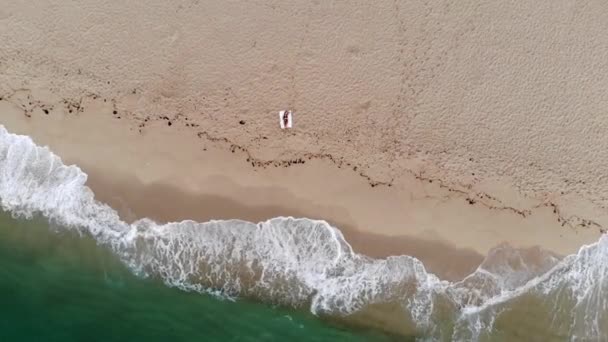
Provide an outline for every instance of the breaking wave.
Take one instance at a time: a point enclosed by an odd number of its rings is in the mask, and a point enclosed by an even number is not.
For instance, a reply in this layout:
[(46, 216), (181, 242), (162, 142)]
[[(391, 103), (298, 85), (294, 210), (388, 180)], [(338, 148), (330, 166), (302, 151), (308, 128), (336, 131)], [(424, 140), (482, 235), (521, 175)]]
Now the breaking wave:
[(200, 222), (188, 221), (160, 224), (146, 218), (130, 224), (121, 220), (115, 210), (95, 200), (93, 192), (85, 185), (88, 176), (76, 166), (67, 166), (47, 148), (37, 146), (29, 137), (11, 134), (0, 125), (0, 206), (15, 216), (25, 218), (41, 215), (48, 219), (55, 229), (65, 229), (92, 236), (98, 243), (111, 249), (137, 274), (159, 278), (168, 285), (191, 291), (207, 292), (229, 297), (250, 296), (274, 303), (309, 308), (314, 314), (345, 316), (366, 310), (375, 305), (391, 304), (402, 309), (405, 325), (414, 326), (417, 336), (425, 340), (486, 340), (497, 337), (522, 336), (577, 340), (599, 340), (608, 337), (608, 240), (604, 236), (596, 243), (582, 248), (578, 253), (560, 260), (539, 249), (518, 250), (505, 245), (495, 248), (473, 274), (458, 282), (445, 281), (428, 272), (418, 259), (408, 256), (394, 256), (383, 259), (374, 259), (355, 253), (340, 231), (323, 221), (280, 217), (257, 223), (236, 220)]

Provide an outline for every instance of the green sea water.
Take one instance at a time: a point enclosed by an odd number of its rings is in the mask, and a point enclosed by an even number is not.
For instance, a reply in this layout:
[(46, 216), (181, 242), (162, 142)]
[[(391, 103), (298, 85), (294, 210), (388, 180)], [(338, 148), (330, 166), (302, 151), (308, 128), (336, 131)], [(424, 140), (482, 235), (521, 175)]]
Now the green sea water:
[(93, 239), (66, 232), (55, 232), (44, 220), (17, 220), (2, 212), (0, 219), (0, 341), (387, 341), (392, 339), (378, 332), (352, 329), (329, 323), (306, 312), (277, 308), (244, 300), (231, 301), (197, 293), (190, 293), (166, 286), (158, 281), (135, 276), (109, 251), (97, 245)]

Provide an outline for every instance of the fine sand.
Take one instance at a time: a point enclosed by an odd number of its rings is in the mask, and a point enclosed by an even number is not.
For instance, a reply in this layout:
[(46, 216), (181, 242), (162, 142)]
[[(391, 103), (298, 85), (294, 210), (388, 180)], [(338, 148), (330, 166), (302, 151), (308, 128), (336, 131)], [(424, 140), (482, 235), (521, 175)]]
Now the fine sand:
[[(12, 132), (31, 135), (38, 144), (48, 145), (68, 163), (76, 163), (91, 175), (89, 182), (99, 199), (114, 206), (127, 221), (146, 216), (159, 220), (241, 218), (255, 221), (287, 215), (324, 219), (341, 228), (357, 250), (373, 256), (407, 254), (420, 257), (431, 270), (452, 279), (470, 272), (491, 248), (505, 241), (517, 247), (539, 246), (563, 255), (597, 239), (608, 222), (608, 149), (606, 109), (608, 105), (608, 4), (600, 1), (587, 3), (522, 1), (482, 4), (472, 1), (401, 2), (397, 1), (354, 1), (341, 3), (317, 1), (151, 1), (127, 4), (81, 0), (68, 3), (47, 2), (4, 4), (0, 9), (0, 122)], [(279, 130), (277, 112), (288, 107), (294, 111), (294, 130)]]

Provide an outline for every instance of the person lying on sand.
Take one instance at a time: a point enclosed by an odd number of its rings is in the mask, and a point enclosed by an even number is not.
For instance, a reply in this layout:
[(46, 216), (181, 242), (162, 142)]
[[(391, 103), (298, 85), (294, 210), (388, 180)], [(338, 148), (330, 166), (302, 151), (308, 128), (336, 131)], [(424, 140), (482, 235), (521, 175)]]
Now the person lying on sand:
[(289, 116), (289, 111), (287, 110), (285, 110), (283, 116), (283, 120), (285, 128), (286, 127), (288, 126)]

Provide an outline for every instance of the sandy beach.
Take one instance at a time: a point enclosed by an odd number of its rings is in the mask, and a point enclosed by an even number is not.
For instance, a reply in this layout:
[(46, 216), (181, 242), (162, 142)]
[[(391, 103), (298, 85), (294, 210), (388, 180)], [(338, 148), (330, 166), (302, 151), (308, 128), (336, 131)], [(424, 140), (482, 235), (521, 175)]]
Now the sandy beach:
[[(444, 3), (402, 5), (390, 2), (333, 5), (303, 2), (290, 5), (235, 2), (183, 2), (146, 5), (145, 16), (132, 16), (145, 8), (84, 1), (79, 5), (2, 6), (2, 31), (0, 124), (49, 146), (69, 163), (77, 163), (102, 184), (123, 180), (132, 184), (167, 186), (194, 196), (216, 196), (261, 211), (253, 216), (220, 204), (197, 216), (198, 205), (163, 210), (162, 220), (248, 217), (256, 220), (279, 214), (322, 218), (341, 226), (376, 234), (437, 240), (483, 254), (502, 241), (521, 247), (538, 245), (561, 254), (573, 253), (580, 245), (596, 240), (607, 221), (602, 190), (606, 187), (602, 160), (607, 159), (599, 106), (606, 103), (605, 92), (581, 93), (581, 89), (606, 89), (606, 80), (581, 74), (587, 71), (600, 75), (608, 66), (602, 51), (572, 48), (553, 54), (564, 43), (595, 45), (606, 36), (587, 34), (605, 5), (589, 6), (574, 10), (558, 6), (542, 12), (530, 2), (490, 7)], [(294, 109), (295, 129), (280, 131), (276, 112), (286, 107)], [(496, 11), (528, 14), (498, 21), (489, 18)], [(577, 26), (552, 20), (560, 15), (588, 23)], [(137, 209), (139, 216), (158, 211), (160, 199), (153, 210)], [(536, 41), (543, 31), (551, 41)]]
[[(592, 227), (585, 229), (562, 225), (564, 218), (549, 204), (537, 204), (527, 212), (506, 208), (495, 208), (491, 199), (477, 199), (464, 190), (447, 187), (440, 180), (424, 179), (409, 171), (392, 181), (391, 186), (374, 183), (354, 170), (356, 166), (340, 164), (328, 159), (310, 156), (295, 159), (263, 160), (253, 159), (247, 151), (225, 140), (197, 134), (184, 126), (168, 125), (164, 121), (148, 126), (146, 133), (141, 133), (127, 121), (112, 114), (112, 105), (100, 98), (88, 98), (80, 104), (85, 109), (73, 116), (68, 109), (55, 107), (46, 114), (42, 109), (26, 116), (14, 102), (19, 102), (16, 95), (3, 100), (0, 104), (3, 125), (11, 132), (33, 136), (38, 144), (48, 146), (67, 163), (79, 165), (90, 177), (88, 183), (100, 201), (110, 204), (128, 221), (148, 217), (164, 222), (192, 219), (200, 221), (237, 218), (256, 222), (279, 216), (307, 217), (326, 220), (343, 231), (370, 233), (358, 238), (356, 233), (349, 237), (357, 250), (374, 257), (405, 254), (419, 257), (422, 261), (438, 260), (431, 268), (452, 279), (469, 274), (491, 248), (506, 242), (517, 248), (538, 246), (562, 255), (573, 253), (582, 245), (597, 240), (600, 232)], [(22, 101), (29, 101), (26, 94)]]
[[(341, 229), (356, 251), (376, 258), (406, 254), (420, 259), (431, 272), (451, 281), (472, 273), (490, 250), (505, 243), (519, 249), (538, 248), (563, 256), (576, 252), (581, 246), (597, 241), (608, 226), (608, 149), (606, 109), (608, 105), (608, 5), (600, 1), (587, 3), (522, 1), (479, 4), (473, 1), (370, 2), (274, 1), (156, 1), (124, 4), (84, 0), (68, 3), (2, 4), (0, 15), (0, 124), (13, 133), (28, 135), (89, 175), (88, 183), (99, 201), (112, 205), (126, 222), (145, 217), (160, 221), (240, 219), (257, 222), (280, 216), (322, 219)], [(294, 128), (281, 131), (276, 113), (287, 108), (294, 112)]]

